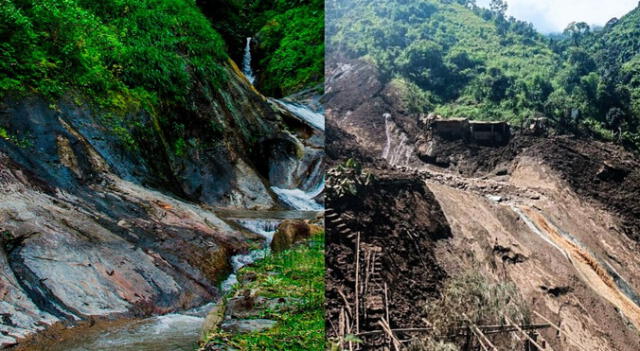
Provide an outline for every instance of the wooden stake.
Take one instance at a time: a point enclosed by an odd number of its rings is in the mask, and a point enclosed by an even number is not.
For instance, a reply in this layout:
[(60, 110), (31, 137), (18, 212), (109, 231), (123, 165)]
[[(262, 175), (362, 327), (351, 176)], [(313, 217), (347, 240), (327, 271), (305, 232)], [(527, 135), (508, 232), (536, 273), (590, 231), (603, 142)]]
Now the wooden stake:
[(356, 251), (356, 261), (355, 284), (355, 330), (356, 334), (359, 333), (359, 270), (360, 248), (360, 233), (358, 230), (357, 234)]
[(579, 343), (574, 339), (567, 333), (565, 332), (558, 326), (553, 323), (548, 319), (541, 314), (534, 310), (533, 312), (538, 316), (544, 320), (545, 322), (549, 323), (551, 327), (552, 327), (565, 336), (575, 344), (579, 348), (584, 351), (589, 351), (586, 349)]
[(388, 304), (388, 287), (386, 281), (384, 284), (384, 292), (385, 304), (385, 308), (387, 324), (391, 325), (390, 324), (390, 316)]
[(494, 351), (498, 351), (497, 349), (490, 341), (482, 332), (471, 320), (467, 315), (463, 313), (463, 316), (467, 321), (470, 325), (471, 330), (472, 330), (477, 337), (478, 335), (479, 341), (483, 341)]
[(470, 328), (469, 328), (477, 338), (478, 340), (478, 342), (484, 351), (489, 351), (489, 350), (482, 340), (481, 336), (481, 332), (476, 328), (474, 326), (470, 326)]
[(384, 319), (381, 319), (378, 323), (383, 329), (391, 339), (394, 347), (395, 351), (399, 351), (401, 350), (401, 346), (399, 341), (395, 336), (389, 326)]
[[(544, 348), (543, 348), (524, 331), (518, 326), (514, 323), (504, 314), (502, 314), (505, 319), (509, 324), (513, 326), (522, 334), (534, 345), (540, 350), (544, 350)], [(554, 350), (550, 347), (548, 348), (552, 351)]]

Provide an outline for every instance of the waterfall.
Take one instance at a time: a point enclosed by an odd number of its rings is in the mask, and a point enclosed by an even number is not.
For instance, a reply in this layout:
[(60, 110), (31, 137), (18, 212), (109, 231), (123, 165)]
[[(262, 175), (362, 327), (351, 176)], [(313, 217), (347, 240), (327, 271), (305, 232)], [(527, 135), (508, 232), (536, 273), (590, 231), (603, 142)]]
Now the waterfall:
[(276, 102), (293, 114), (307, 123), (313, 127), (322, 131), (326, 130), (325, 129), (325, 121), (323, 113), (314, 112), (308, 107), (298, 103), (289, 102), (281, 101), (283, 100), (274, 99)]
[(233, 220), (244, 228), (252, 232), (263, 236), (267, 239), (267, 243), (270, 243), (276, 231), (278, 226), (282, 221), (281, 219), (247, 218), (239, 218)]
[(389, 113), (385, 113), (383, 116), (385, 119), (385, 129), (386, 141), (385, 146), (383, 150), (382, 158), (386, 159), (388, 158), (391, 145), (391, 136), (390, 125), (389, 120), (391, 116)]
[(248, 37), (246, 40), (246, 44), (244, 53), (242, 70), (244, 74), (251, 84), (253, 84), (255, 80), (255, 77), (251, 67), (251, 63), (252, 59), (251, 54), (251, 42), (252, 38)]
[(271, 188), (281, 201), (294, 209), (306, 211), (323, 211), (325, 207), (314, 200), (324, 191), (325, 185), (324, 175), (322, 174), (323, 170), (321, 166), (321, 162), (316, 162), (306, 178), (302, 183), (301, 188), (293, 189), (285, 189), (273, 186)]
[[(324, 210), (324, 206), (315, 201), (315, 198), (319, 196), (324, 190), (324, 180), (322, 162), (316, 162), (312, 165), (310, 170), (297, 189), (287, 189), (274, 186), (271, 187), (272, 191), (277, 195), (281, 202), (293, 209), (308, 211), (320, 211)], [(325, 123), (324, 114), (315, 112), (306, 105), (298, 103), (273, 99), (271, 100), (283, 107), (297, 117), (303, 122), (324, 133)]]
[(241, 268), (267, 256), (270, 251), (269, 245), (271, 242), (278, 226), (283, 221), (280, 219), (256, 218), (236, 218), (232, 220), (251, 232), (264, 236), (266, 239), (266, 245), (260, 249), (250, 251), (250, 252), (242, 254), (237, 254), (231, 257), (232, 272), (220, 285), (222, 292), (228, 292), (238, 282), (236, 272)]
[(412, 160), (415, 150), (414, 146), (409, 143), (409, 139), (406, 134), (398, 129), (395, 123), (391, 120), (391, 116), (388, 112), (384, 114), (385, 122), (385, 129), (386, 141), (384, 149), (383, 148), (382, 158), (386, 159), (389, 164), (393, 166), (407, 166)]
[(304, 191), (300, 189), (284, 189), (276, 187), (270, 187), (277, 194), (281, 201), (295, 209), (307, 211), (320, 211), (324, 210), (324, 206), (316, 202), (314, 198), (320, 195), (324, 190), (324, 177), (319, 184), (315, 188), (308, 191)]

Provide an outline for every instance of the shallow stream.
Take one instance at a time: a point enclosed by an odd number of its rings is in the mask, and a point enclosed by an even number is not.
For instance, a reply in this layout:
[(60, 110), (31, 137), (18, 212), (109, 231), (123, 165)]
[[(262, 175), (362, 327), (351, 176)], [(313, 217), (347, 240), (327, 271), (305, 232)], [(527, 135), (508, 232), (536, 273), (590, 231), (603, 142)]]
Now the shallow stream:
[[(54, 351), (105, 351), (109, 350), (120, 351), (194, 351), (197, 347), (204, 319), (213, 306), (211, 303), (191, 310), (142, 319), (132, 319), (110, 322), (100, 322), (92, 327), (85, 326), (77, 329), (73, 328), (62, 333), (62, 340), (58, 340), (42, 346), (41, 350)], [(221, 283), (221, 289), (223, 293), (229, 290), (236, 281), (235, 272), (242, 267), (264, 257), (269, 253), (269, 244), (279, 224), (286, 219), (315, 219), (319, 212), (293, 210), (277, 211), (222, 210), (216, 211), (217, 215), (229, 222), (240, 226), (251, 232), (264, 236), (266, 240), (263, 248), (244, 254), (236, 255), (231, 258), (233, 271), (226, 280)]]

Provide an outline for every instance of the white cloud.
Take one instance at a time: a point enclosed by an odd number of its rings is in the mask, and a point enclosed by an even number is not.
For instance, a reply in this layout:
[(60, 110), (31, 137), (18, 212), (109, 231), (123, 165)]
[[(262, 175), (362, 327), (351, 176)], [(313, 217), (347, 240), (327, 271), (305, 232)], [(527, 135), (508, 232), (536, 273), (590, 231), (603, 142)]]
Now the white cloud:
[[(609, 20), (614, 17), (621, 17), (633, 9), (638, 5), (638, 0), (527, 0), (506, 0), (508, 4), (507, 15), (525, 21), (532, 22), (537, 29), (544, 33), (557, 32), (561, 32), (570, 23), (574, 21), (585, 22), (591, 25), (604, 25)], [(477, 0), (479, 6), (488, 7), (490, 0)]]

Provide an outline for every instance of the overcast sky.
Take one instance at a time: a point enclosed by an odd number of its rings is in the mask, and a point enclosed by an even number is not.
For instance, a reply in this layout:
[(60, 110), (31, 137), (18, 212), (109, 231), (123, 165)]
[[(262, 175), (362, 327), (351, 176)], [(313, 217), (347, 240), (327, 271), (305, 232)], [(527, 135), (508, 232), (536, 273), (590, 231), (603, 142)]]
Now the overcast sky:
[[(621, 17), (636, 7), (639, 0), (506, 0), (508, 4), (508, 8), (507, 15), (512, 16), (518, 19), (533, 23), (538, 30), (544, 33), (560, 32), (564, 30), (569, 23), (574, 21), (581, 22), (585, 22), (591, 25), (604, 25), (610, 19), (614, 17)], [(480, 6), (488, 7), (490, 0), (477, 0), (477, 4)]]

